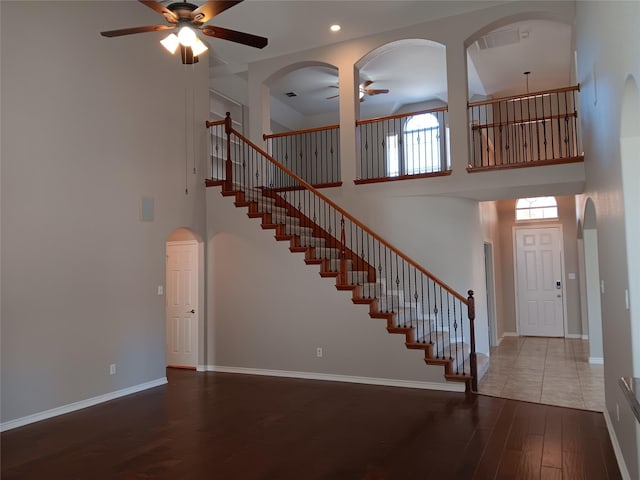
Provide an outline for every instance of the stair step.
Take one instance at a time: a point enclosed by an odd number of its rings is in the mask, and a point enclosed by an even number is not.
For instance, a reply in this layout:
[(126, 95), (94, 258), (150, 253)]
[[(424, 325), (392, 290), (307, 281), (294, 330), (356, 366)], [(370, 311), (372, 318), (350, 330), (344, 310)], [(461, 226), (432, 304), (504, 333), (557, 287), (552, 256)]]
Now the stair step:
[(300, 218), (288, 216), (286, 213), (278, 212), (273, 212), (272, 215), (272, 222), (281, 224), (286, 225), (294, 224), (295, 225), (300, 225)]
[(320, 238), (311, 236), (303, 235), (304, 236), (300, 236), (298, 241), (301, 246), (324, 247), (326, 241), (324, 238)]
[(248, 189), (243, 192), (245, 200), (252, 201), (256, 201), (260, 203), (271, 204), (275, 204), (276, 200), (270, 197), (264, 196), (261, 190), (253, 189)]
[[(331, 259), (329, 260), (328, 261), (328, 265), (329, 271), (338, 272), (340, 271), (340, 266), (341, 260), (339, 259)], [(345, 261), (345, 267), (347, 271), (353, 270), (352, 269), (353, 265), (353, 261), (349, 259)]]
[(361, 284), (367, 281), (368, 276), (368, 272), (362, 271), (347, 271), (346, 273), (347, 283), (352, 285)]
[(443, 342), (445, 345), (449, 343), (449, 334), (446, 332), (431, 331), (427, 330), (425, 332), (416, 330), (416, 343), (433, 343), (435, 352), (437, 349), (436, 345), (440, 345), (440, 349), (441, 351)]
[(285, 230), (286, 234), (303, 236), (301, 235), (311, 236), (313, 233), (313, 228), (309, 227), (300, 226), (299, 224), (294, 224), (288, 223), (290, 224), (285, 224)]
[(387, 294), (392, 294), (396, 293), (393, 290), (387, 289), (383, 278), (379, 282), (373, 283), (369, 283), (365, 282), (361, 284), (362, 290), (362, 296), (366, 298), (379, 298)]
[(257, 208), (259, 212), (266, 213), (271, 213), (272, 215), (285, 216), (287, 215), (287, 209), (282, 207), (278, 207), (274, 205), (266, 205), (258, 204)]
[(434, 345), (433, 357), (436, 358), (453, 359), (453, 373), (456, 373), (456, 366), (459, 366), (460, 372), (466, 359), (468, 359), (469, 351), (469, 346), (465, 343), (459, 342), (451, 343), (445, 342), (443, 347), (442, 343)]
[(317, 247), (314, 252), (315, 258), (330, 259), (339, 259), (340, 255), (340, 249), (336, 248), (322, 247)]

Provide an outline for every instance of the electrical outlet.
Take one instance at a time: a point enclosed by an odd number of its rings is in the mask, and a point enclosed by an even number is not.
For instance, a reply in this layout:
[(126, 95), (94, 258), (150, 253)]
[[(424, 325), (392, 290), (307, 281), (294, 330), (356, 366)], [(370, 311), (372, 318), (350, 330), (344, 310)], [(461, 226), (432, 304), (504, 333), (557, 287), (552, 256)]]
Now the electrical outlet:
[(323, 357), (323, 348), (319, 347), (316, 350), (316, 356), (319, 358)]
[(116, 364), (110, 364), (109, 369), (110, 375), (115, 375), (116, 373)]

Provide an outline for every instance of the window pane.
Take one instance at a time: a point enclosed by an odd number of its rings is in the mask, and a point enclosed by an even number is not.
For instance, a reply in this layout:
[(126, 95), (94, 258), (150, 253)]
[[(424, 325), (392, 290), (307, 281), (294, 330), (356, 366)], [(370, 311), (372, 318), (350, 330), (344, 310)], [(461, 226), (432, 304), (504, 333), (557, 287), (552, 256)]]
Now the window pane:
[(440, 170), (440, 142), (439, 125), (437, 117), (430, 113), (412, 116), (406, 123), (404, 129), (405, 159), (404, 163), (405, 169), (405, 174), (410, 174), (428, 173)]
[(528, 220), (545, 219), (558, 218), (557, 202), (555, 197), (536, 197), (532, 198), (523, 198), (516, 201), (516, 220)]

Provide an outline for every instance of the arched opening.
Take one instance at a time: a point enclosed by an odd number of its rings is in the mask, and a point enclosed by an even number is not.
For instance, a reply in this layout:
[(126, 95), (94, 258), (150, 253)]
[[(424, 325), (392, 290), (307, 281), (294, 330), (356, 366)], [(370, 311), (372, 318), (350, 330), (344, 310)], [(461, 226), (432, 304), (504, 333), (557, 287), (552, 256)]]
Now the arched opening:
[(359, 148), (358, 179), (367, 180), (437, 173), (449, 169), (448, 152), (447, 82), (446, 49), (444, 45), (424, 39), (405, 39), (380, 46), (361, 58), (356, 64), (359, 91), (358, 126)]
[(502, 19), (480, 30), (466, 41), (471, 155), (470, 168), (510, 166), (543, 161), (573, 161), (581, 155), (578, 138), (577, 109), (577, 87), (571, 85), (575, 78), (574, 45), (574, 31), (570, 23), (531, 13)]
[(339, 123), (339, 97), (338, 68), (333, 65), (323, 62), (302, 62), (287, 66), (272, 75), (265, 83), (269, 90), (270, 117), (271, 131), (266, 133), (273, 133), (314, 128)]
[[(573, 55), (573, 29), (571, 24), (536, 14), (526, 15), (505, 18), (491, 24), (477, 32), (466, 41), (469, 96), (470, 101), (518, 94), (542, 90), (546, 90), (570, 85), (574, 68)], [(504, 62), (505, 57), (516, 60), (509, 62)], [(523, 74), (527, 71), (531, 72), (528, 78)]]
[[(334, 186), (339, 183), (341, 178), (339, 130), (339, 97), (338, 70), (335, 66), (321, 62), (303, 62), (288, 66), (272, 75), (265, 83), (269, 90), (269, 132), (264, 132), (264, 138), (267, 142), (267, 149), (274, 159), (309, 183), (317, 187)], [(275, 171), (274, 186), (287, 186), (288, 177)]]
[(602, 329), (601, 290), (599, 270), (598, 245), (597, 220), (595, 208), (592, 198), (588, 198), (585, 203), (582, 236), (583, 234), (585, 291), (589, 345), (589, 363), (602, 364), (604, 360), (603, 350)]
[(640, 217), (637, 212), (640, 201), (640, 184), (638, 180), (640, 176), (640, 125), (640, 97), (637, 84), (634, 78), (629, 76), (626, 81), (622, 99), (621, 120), (620, 128), (621, 134), (620, 143), (621, 153), (622, 184), (624, 201), (628, 275), (629, 284), (627, 291), (628, 303), (627, 307), (630, 311), (633, 361), (633, 372), (636, 377), (640, 375), (640, 253), (636, 247), (640, 241)]
[[(204, 259), (204, 244), (200, 236), (188, 228), (177, 228), (168, 237), (166, 243), (165, 297), (166, 327), (166, 363), (168, 367), (179, 368), (197, 369), (198, 365), (203, 365), (199, 356), (205, 350), (200, 340), (206, 338), (204, 330), (204, 271), (202, 267)], [(163, 292), (158, 291), (159, 295)]]

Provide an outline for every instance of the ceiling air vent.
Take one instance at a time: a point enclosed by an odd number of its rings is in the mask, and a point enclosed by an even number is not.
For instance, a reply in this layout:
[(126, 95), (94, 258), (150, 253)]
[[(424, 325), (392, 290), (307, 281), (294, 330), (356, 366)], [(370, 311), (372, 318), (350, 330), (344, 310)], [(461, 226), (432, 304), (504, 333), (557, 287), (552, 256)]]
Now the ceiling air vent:
[(497, 47), (520, 43), (520, 33), (518, 29), (506, 29), (492, 32), (484, 36), (477, 40), (477, 45), (480, 50), (484, 50)]
[(286, 92), (285, 94), (286, 96), (291, 98), (292, 97), (296, 97), (297, 95), (296, 93), (292, 91), (293, 92)]

